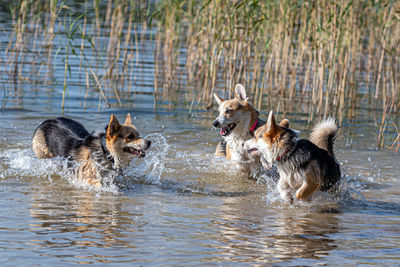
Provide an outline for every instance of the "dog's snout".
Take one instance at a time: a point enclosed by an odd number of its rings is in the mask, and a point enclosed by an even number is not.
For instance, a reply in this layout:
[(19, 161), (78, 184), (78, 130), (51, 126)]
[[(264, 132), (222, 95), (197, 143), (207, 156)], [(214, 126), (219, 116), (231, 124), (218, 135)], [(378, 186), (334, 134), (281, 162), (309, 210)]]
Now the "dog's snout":
[(145, 142), (147, 147), (149, 148), (151, 145), (151, 141), (150, 140), (146, 140)]
[(214, 120), (213, 122), (213, 126), (216, 127), (220, 126), (219, 125), (219, 121), (218, 120)]

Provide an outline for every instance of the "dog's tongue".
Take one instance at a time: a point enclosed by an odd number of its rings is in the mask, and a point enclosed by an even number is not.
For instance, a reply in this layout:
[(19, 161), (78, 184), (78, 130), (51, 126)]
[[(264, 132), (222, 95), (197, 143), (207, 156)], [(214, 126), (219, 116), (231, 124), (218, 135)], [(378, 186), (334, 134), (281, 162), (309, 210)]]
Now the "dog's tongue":
[(229, 130), (229, 128), (227, 127), (223, 128), (221, 128), (220, 133), (220, 134), (224, 136), (225, 135), (226, 135)]

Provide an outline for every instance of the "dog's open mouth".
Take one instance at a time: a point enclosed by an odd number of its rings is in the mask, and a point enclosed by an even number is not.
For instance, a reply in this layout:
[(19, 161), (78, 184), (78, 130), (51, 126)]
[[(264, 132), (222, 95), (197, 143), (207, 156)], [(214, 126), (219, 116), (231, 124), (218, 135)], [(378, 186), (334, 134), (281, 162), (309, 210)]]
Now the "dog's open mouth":
[(229, 125), (223, 128), (221, 128), (220, 133), (223, 136), (228, 136), (233, 130), (236, 126), (238, 124), (234, 123), (230, 123)]
[(138, 157), (145, 157), (145, 151), (143, 150), (137, 150), (131, 147), (126, 147), (122, 150), (124, 150), (124, 152), (134, 155)]

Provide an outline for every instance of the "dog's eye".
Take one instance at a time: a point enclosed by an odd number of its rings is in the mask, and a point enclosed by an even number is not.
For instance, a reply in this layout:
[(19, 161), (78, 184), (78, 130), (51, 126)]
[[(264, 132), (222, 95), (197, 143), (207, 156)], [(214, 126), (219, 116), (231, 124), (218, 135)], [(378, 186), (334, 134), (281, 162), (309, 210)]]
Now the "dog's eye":
[(125, 138), (130, 139), (132, 140), (136, 138), (135, 137), (134, 134), (131, 134), (129, 135)]

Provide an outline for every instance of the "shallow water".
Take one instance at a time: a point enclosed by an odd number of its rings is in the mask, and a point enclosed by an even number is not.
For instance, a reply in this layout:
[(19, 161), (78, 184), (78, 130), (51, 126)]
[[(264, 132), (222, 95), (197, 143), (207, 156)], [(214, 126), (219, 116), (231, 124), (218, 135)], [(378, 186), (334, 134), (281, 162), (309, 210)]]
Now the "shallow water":
[[(341, 163), (343, 176), (340, 191), (337, 195), (316, 194), (312, 202), (287, 205), (281, 201), (274, 180), (263, 171), (253, 179), (238, 177), (234, 164), (212, 155), (220, 136), (210, 127), (217, 111), (192, 110), (172, 110), (161, 107), (153, 109), (154, 98), (147, 94), (138, 94), (124, 101), (124, 108), (97, 108), (98, 100), (96, 93), (83, 97), (84, 80), (72, 75), (64, 114), (84, 124), (89, 131), (103, 129), (112, 113), (122, 120), (129, 111), (140, 133), (152, 141), (152, 146), (144, 159), (134, 160), (118, 183), (119, 187), (113, 185), (98, 191), (76, 181), (61, 158), (41, 160), (36, 158), (30, 146), (34, 129), (45, 119), (61, 115), (62, 82), (64, 77), (62, 56), (54, 57), (54, 85), (49, 85), (40, 79), (20, 82), (16, 93), (6, 66), (9, 59), (3, 52), (8, 43), (11, 29), (9, 21), (0, 25), (6, 34), (0, 36), (1, 76), (0, 147), (0, 265), (68, 265), (76, 263), (183, 266), (194, 265), (275, 265), (279, 266), (320, 265), (363, 265), (394, 266), (400, 261), (400, 176), (400, 154), (387, 150), (376, 150), (377, 126), (370, 112), (361, 109), (353, 120), (345, 121), (335, 145), (337, 157)], [(135, 75), (134, 91), (151, 93), (154, 89), (153, 41), (144, 41)], [(295, 129), (303, 131), (302, 137), (306, 137), (310, 126), (306, 123), (308, 115), (298, 111), (287, 115)], [(22, 77), (40, 77), (48, 74), (30, 69), (30, 57), (35, 58), (36, 54), (29, 51), (21, 64)], [(79, 72), (79, 62), (71, 59), (72, 72)], [(261, 117), (267, 117), (264, 109)]]
[[(154, 141), (145, 159), (135, 160), (128, 169), (120, 187), (111, 186), (98, 191), (78, 183), (72, 178), (62, 159), (38, 160), (30, 147), (30, 139), (36, 126), (43, 120), (60, 114), (36, 112), (25, 109), (1, 110), (0, 173), (0, 261), (10, 265), (31, 263), (48, 264), (87, 263), (130, 263), (140, 265), (243, 265), (254, 264), (295, 265), (340, 264), (397, 265), (400, 259), (400, 248), (399, 155), (387, 150), (377, 151), (363, 141), (348, 142), (349, 129), (342, 128), (340, 137), (336, 143), (337, 156), (341, 163), (344, 175), (340, 193), (336, 196), (316, 195), (310, 203), (296, 203), (291, 207), (280, 200), (272, 179), (263, 173), (255, 180), (238, 177), (233, 165), (213, 155), (214, 148), (218, 141), (218, 133), (210, 129), (213, 113), (199, 112), (188, 118), (186, 111), (170, 112), (162, 109), (157, 112), (145, 112), (134, 109), (79, 113), (69, 112), (68, 116), (81, 122), (91, 131), (103, 128), (112, 112), (122, 119), (128, 111), (135, 116), (134, 123), (143, 135)], [(307, 129), (306, 125), (299, 122), (292, 127)]]

